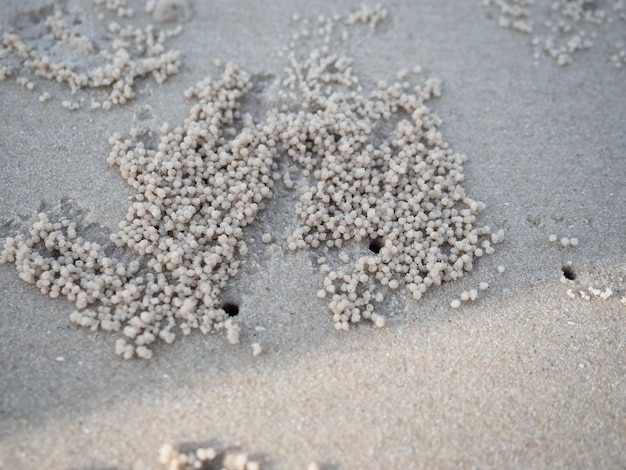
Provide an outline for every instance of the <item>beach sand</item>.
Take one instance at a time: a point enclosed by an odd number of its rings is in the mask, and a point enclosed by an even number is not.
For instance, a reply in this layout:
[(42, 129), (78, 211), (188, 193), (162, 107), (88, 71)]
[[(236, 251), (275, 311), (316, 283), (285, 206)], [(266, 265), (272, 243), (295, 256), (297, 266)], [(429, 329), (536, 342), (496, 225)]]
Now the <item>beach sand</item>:
[[(165, 442), (183, 450), (210, 445), (219, 450), (238, 448), (269, 469), (297, 469), (315, 461), (322, 469), (413, 468), (626, 468), (626, 304), (620, 301), (626, 294), (626, 71), (611, 64), (611, 45), (601, 35), (590, 50), (575, 53), (572, 64), (560, 68), (550, 57), (534, 61), (527, 36), (499, 28), (493, 14), (477, 1), (389, 1), (387, 17), (372, 34), (365, 25), (339, 47), (354, 58), (354, 68), (367, 86), (416, 65), (442, 81), (442, 97), (428, 104), (443, 121), (441, 131), (454, 150), (467, 155), (464, 185), (470, 196), (487, 204), (480, 221), (505, 230), (505, 239), (492, 256), (483, 256), (462, 279), (431, 289), (418, 301), (395, 294), (380, 309), (387, 322), (381, 330), (363, 322), (347, 332), (336, 332), (324, 301), (315, 296), (322, 282), (312, 250), (290, 252), (284, 239), (298, 226), (292, 207), (299, 196), (295, 190), (279, 189), (244, 237), (254, 239), (240, 271), (224, 291), (224, 298), (239, 304), (240, 344), (229, 344), (224, 335), (192, 333), (170, 345), (156, 344), (153, 359), (124, 361), (114, 353), (115, 335), (78, 328), (68, 320), (73, 307), (67, 300), (49, 298), (18, 278), (14, 265), (0, 265), (0, 469), (159, 469), (158, 450)], [(96, 89), (77, 93), (86, 100), (80, 110), (70, 111), (60, 104), (69, 91), (60, 85), (32, 77), (34, 92), (16, 83), (16, 74), (0, 83), (0, 238), (24, 230), (40, 212), (82, 214), (88, 235), (103, 240), (126, 214), (132, 190), (107, 162), (109, 135), (183, 121), (189, 107), (182, 92), (207, 76), (219, 76), (214, 59), (234, 62), (249, 72), (260, 88), (282, 74), (286, 59), (278, 54), (297, 30), (291, 15), (307, 18), (356, 10), (361, 2), (240, 2), (196, 0), (180, 35), (167, 44), (181, 53), (181, 69), (161, 85), (149, 79), (138, 81), (135, 100), (107, 111), (89, 109), (89, 100), (102, 98)], [(14, 30), (46, 1), (4, 1), (3, 28)], [(490, 285), (476, 300), (451, 310), (450, 301), (484, 281)], [(580, 240), (575, 248), (548, 241), (551, 234)], [(614, 22), (600, 31), (623, 35), (624, 22)], [(563, 266), (570, 266), (576, 279), (563, 283)], [(607, 300), (588, 292), (589, 287), (613, 293)], [(54, 98), (42, 104), (37, 97), (48, 89)], [(254, 357), (251, 344), (259, 342), (264, 352)], [(261, 242), (263, 233), (272, 233), (272, 243)]]

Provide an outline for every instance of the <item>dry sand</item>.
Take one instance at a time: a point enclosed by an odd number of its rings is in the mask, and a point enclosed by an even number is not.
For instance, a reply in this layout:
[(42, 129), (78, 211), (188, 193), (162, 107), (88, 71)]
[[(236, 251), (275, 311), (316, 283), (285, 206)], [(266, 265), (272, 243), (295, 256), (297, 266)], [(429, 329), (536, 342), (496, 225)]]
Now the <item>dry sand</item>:
[[(516, 32), (501, 30), (478, 1), (390, 1), (388, 17), (371, 36), (366, 28), (344, 45), (361, 77), (393, 80), (396, 71), (419, 64), (443, 81), (443, 96), (430, 105), (443, 121), (442, 132), (454, 149), (467, 155), (465, 187), (471, 196), (487, 203), (482, 221), (505, 229), (506, 239), (493, 256), (484, 257), (464, 279), (430, 290), (421, 301), (392, 298), (381, 312), (388, 318), (384, 329), (363, 325), (343, 333), (335, 332), (325, 303), (315, 296), (321, 281), (312, 252), (288, 252), (284, 239), (295, 228), (294, 191), (280, 190), (248, 235), (257, 239), (239, 275), (230, 284), (226, 295), (240, 305), (241, 345), (230, 345), (222, 335), (193, 334), (170, 345), (156, 345), (153, 360), (123, 361), (113, 353), (111, 334), (85, 331), (70, 324), (71, 303), (47, 298), (17, 277), (13, 266), (0, 266), (0, 468), (158, 469), (158, 450), (163, 443), (191, 447), (209, 444), (219, 449), (237, 447), (254, 456), (265, 468), (296, 469), (315, 461), (323, 468), (626, 468), (626, 306), (621, 301), (626, 285), (626, 74), (610, 63), (611, 46), (600, 37), (590, 51), (576, 53), (573, 64), (561, 68), (548, 59), (533, 63), (531, 46)], [(36, 99), (44, 89), (59, 97), (66, 93), (60, 86), (33, 79), (37, 91), (30, 92), (10, 78), (0, 84), (0, 219), (4, 236), (15, 230), (5, 223), (27, 224), (43, 208), (54, 212), (61, 203), (83, 213), (101, 227), (88, 230), (95, 237), (111, 232), (125, 215), (131, 190), (106, 162), (108, 135), (135, 127), (157, 128), (163, 121), (180, 122), (188, 110), (182, 91), (208, 75), (218, 75), (212, 59), (230, 60), (250, 71), (261, 86), (282, 72), (284, 60), (276, 54), (290, 40), (292, 14), (315, 18), (319, 13), (351, 12), (360, 2), (215, 2), (197, 1), (182, 34), (170, 43), (183, 54), (181, 71), (161, 86), (149, 80), (138, 83), (136, 101), (109, 111), (65, 110), (57, 97), (43, 104)], [(47, 3), (39, 1), (4, 1), (2, 14), (5, 27), (25, 13)], [(485, 280), (490, 286), (477, 300), (451, 310), (450, 301)], [(611, 287), (612, 297), (583, 299), (579, 290)], [(579, 246), (565, 248), (548, 240), (550, 234), (578, 238)], [(570, 263), (577, 277), (571, 286), (561, 282), (562, 267)], [(261, 344), (263, 353), (253, 358), (253, 342)], [(260, 241), (263, 233), (274, 235), (271, 244)], [(620, 22), (605, 27), (620, 34)]]

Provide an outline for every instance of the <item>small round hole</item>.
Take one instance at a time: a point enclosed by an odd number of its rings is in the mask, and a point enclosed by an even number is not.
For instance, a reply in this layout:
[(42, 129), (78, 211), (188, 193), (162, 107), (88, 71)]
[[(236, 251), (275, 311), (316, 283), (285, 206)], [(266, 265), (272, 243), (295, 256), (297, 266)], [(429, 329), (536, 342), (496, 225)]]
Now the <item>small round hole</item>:
[(371, 240), (371, 241), (369, 245), (369, 250), (376, 254), (378, 254), (383, 246), (383, 244), (381, 240), (380, 239)]
[(229, 317), (233, 317), (238, 315), (239, 313), (239, 307), (237, 304), (228, 302), (230, 303), (228, 303), (224, 304), (222, 308)]
[(569, 280), (574, 280), (576, 279), (576, 275), (572, 266), (566, 265), (562, 267), (562, 272), (564, 277)]

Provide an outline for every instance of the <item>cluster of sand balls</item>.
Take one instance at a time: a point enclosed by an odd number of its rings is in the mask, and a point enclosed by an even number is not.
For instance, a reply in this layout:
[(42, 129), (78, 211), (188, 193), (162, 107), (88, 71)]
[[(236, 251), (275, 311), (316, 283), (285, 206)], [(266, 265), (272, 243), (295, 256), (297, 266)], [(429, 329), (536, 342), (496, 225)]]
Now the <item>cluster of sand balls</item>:
[(246, 453), (233, 451), (227, 451), (219, 452), (215, 449), (211, 447), (199, 447), (193, 451), (187, 452), (180, 451), (170, 444), (164, 444), (159, 450), (159, 463), (164, 466), (167, 470), (191, 470), (205, 468), (220, 468), (224, 470), (261, 470), (260, 463), (249, 457)]
[[(394, 290), (406, 287), (414, 299), (420, 299), (427, 289), (458, 278), (471, 269), (475, 260), (494, 251), (492, 244), (502, 241), (503, 233), (492, 234), (489, 226), (477, 226), (476, 217), (485, 208), (484, 204), (467, 196), (462, 185), (465, 156), (451, 150), (439, 131), (441, 120), (424, 104), (441, 93), (439, 81), (431, 78), (419, 85), (410, 85), (408, 72), (399, 72), (398, 81), (390, 85), (382, 82), (369, 95), (359, 94), (359, 79), (352, 74), (350, 61), (315, 49), (304, 63), (298, 63), (288, 75), (287, 85), (300, 93), (299, 101), (305, 109), (295, 112), (278, 112), (270, 115), (270, 121), (275, 123), (277, 137), (287, 155), (301, 166), (305, 175), (311, 175), (314, 183), (303, 191), (295, 210), (302, 224), (287, 240), (290, 250), (323, 246), (339, 249), (348, 243), (368, 244), (372, 252), (335, 271), (321, 258), (319, 265), (325, 281), (317, 296), (329, 299), (328, 305), (337, 329), (348, 329), (350, 324), (365, 319), (383, 327), (385, 319), (375, 311), (375, 305), (385, 298), (380, 286)], [(381, 136), (378, 129), (386, 124), (392, 127), (391, 137)]]
[(94, 4), (103, 6), (108, 10), (115, 13), (119, 18), (132, 18), (134, 15), (134, 9), (127, 6), (126, 0), (93, 0)]
[(38, 286), (41, 292), (55, 298), (62, 296), (75, 303), (77, 309), (70, 316), (70, 320), (79, 325), (93, 330), (118, 331), (123, 328), (125, 336), (134, 338), (136, 348), (128, 348), (125, 342), (117, 344), (118, 353), (129, 359), (136, 353), (139, 357), (149, 358), (151, 353), (147, 346), (159, 335), (166, 342), (173, 341), (173, 333), (168, 333), (169, 328), (160, 324), (163, 317), (158, 309), (151, 308), (151, 295), (156, 279), (151, 273), (145, 277), (138, 274), (141, 266), (138, 260), (124, 263), (106, 255), (105, 250), (99, 244), (87, 241), (76, 234), (76, 224), (66, 219), (52, 224), (45, 213), (41, 213), (31, 229), (29, 238), (21, 235), (7, 238), (0, 259), (0, 263), (15, 263), (20, 279)]
[[(109, 164), (119, 167), (122, 176), (138, 193), (118, 233), (111, 237), (117, 246), (126, 246), (147, 260), (147, 268), (157, 273), (158, 283), (152, 290), (153, 304), (173, 312), (184, 335), (196, 327), (205, 333), (225, 323), (231, 342), (237, 342), (237, 329), (226, 320), (227, 316), (220, 306), (219, 292), (238, 271), (238, 258), (247, 254), (248, 249), (242, 238), (244, 228), (252, 222), (263, 206), (263, 201), (272, 195), (272, 165), (276, 157), (276, 147), (264, 133), (249, 122), (249, 116), (240, 116), (239, 101), (252, 85), (247, 75), (232, 64), (227, 64), (220, 82), (206, 80), (186, 92), (186, 96), (197, 100), (183, 126), (169, 131), (163, 126), (161, 140), (156, 150), (146, 149), (143, 143), (123, 140), (117, 135), (111, 137), (112, 150), (108, 160)], [(234, 128), (235, 121), (242, 121), (249, 125), (238, 131)]]
[[(320, 18), (320, 36), (325, 46), (313, 50), (302, 60), (292, 53), (277, 107), (270, 106), (259, 123), (241, 109), (240, 102), (253, 86), (248, 74), (228, 63), (219, 80), (206, 79), (184, 93), (193, 102), (187, 119), (177, 128), (162, 125), (160, 143), (153, 149), (140, 141), (113, 134), (108, 161), (137, 193), (111, 242), (132, 255), (133, 260), (124, 263), (106, 255), (107, 250), (76, 235), (76, 227), (67, 220), (52, 224), (43, 213), (27, 237), (7, 238), (0, 262), (15, 262), (21, 278), (54, 297), (65, 294), (77, 307), (70, 320), (82, 326), (122, 332), (115, 351), (125, 358), (152, 356), (150, 345), (158, 339), (171, 344), (177, 327), (185, 335), (198, 328), (204, 333), (223, 329), (231, 342), (238, 342), (240, 329), (221, 305), (220, 292), (238, 270), (240, 258), (249, 252), (242, 235), (271, 196), (275, 178), (279, 179), (277, 160), (283, 155), (299, 167), (306, 183), (295, 209), (300, 225), (285, 241), (289, 250), (324, 249), (330, 257), (347, 246), (364, 246), (368, 254), (352, 261), (345, 251), (339, 255), (340, 267), (320, 255), (318, 265), (323, 277), (318, 295), (326, 300), (336, 328), (344, 330), (364, 319), (383, 327), (385, 318), (375, 310), (387, 290), (406, 290), (416, 300), (430, 288), (459, 278), (472, 269), (476, 260), (495, 251), (492, 245), (503, 240), (503, 233), (476, 224), (484, 204), (467, 196), (463, 188), (465, 155), (454, 152), (440, 134), (441, 121), (425, 104), (442, 93), (438, 79), (428, 79), (415, 84), (421, 70), (401, 71), (392, 85), (382, 82), (365, 95), (348, 59), (327, 51), (339, 19)], [(262, 241), (272, 243), (270, 233)]]
[[(609, 34), (605, 29), (613, 23), (620, 24), (620, 35), (626, 22), (626, 3), (622, 0), (614, 0), (610, 2), (598, 2), (594, 0), (559, 0), (548, 2), (538, 2), (526, 0), (483, 0), (484, 7), (493, 9), (498, 15), (498, 23), (500, 27), (529, 35), (534, 51), (534, 59), (538, 60), (545, 55), (553, 59), (558, 65), (563, 66), (571, 63), (576, 52), (592, 49), (594, 42), (609, 42)], [(621, 68), (626, 52), (622, 36), (614, 44), (614, 52), (610, 59), (616, 68)]]
[(127, 264), (105, 256), (102, 247), (76, 236), (76, 227), (67, 220), (52, 224), (46, 214), (41, 214), (27, 238), (19, 236), (6, 239), (0, 262), (16, 264), (20, 277), (53, 297), (64, 295), (76, 304), (77, 309), (69, 318), (84, 327), (123, 332), (124, 337), (116, 342), (116, 352), (126, 358), (137, 356), (149, 359), (152, 353), (148, 346), (158, 338), (170, 344), (175, 338), (174, 325), (186, 334), (197, 328), (206, 333), (214, 329), (224, 329), (230, 342), (238, 342), (239, 328), (220, 306), (219, 292), (238, 269), (238, 257), (247, 255), (247, 247), (242, 237), (244, 227), (253, 221), (272, 189), (271, 167), (276, 155), (276, 148), (264, 133), (251, 126), (237, 132), (233, 126), (236, 120), (241, 120), (238, 101), (251, 85), (249, 77), (234, 66), (226, 65), (221, 81), (205, 80), (185, 94), (197, 100), (184, 124), (170, 132), (164, 125), (158, 149), (147, 149), (143, 144), (115, 135), (110, 138), (111, 150), (107, 163), (119, 167), (122, 177), (138, 192), (126, 218), (111, 239), (116, 246), (129, 248), (142, 262), (132, 261)]
[[(159, 463), (168, 470), (188, 470), (214, 468), (218, 468), (224, 470), (259, 470), (262, 468), (261, 463), (244, 452), (239, 451), (232, 449), (227, 449), (220, 452), (212, 447), (200, 447), (187, 451), (183, 451), (170, 444), (163, 444), (159, 450)], [(320, 466), (315, 462), (311, 462), (306, 466), (306, 470), (319, 470)]]
[[(57, 82), (68, 86), (72, 94), (84, 89), (107, 89), (109, 94), (104, 100), (91, 102), (91, 108), (99, 108), (108, 109), (115, 105), (121, 105), (135, 98), (135, 84), (138, 79), (151, 76), (159, 84), (163, 83), (168, 77), (177, 73), (181, 64), (179, 52), (165, 48), (167, 41), (181, 32), (181, 27), (165, 30), (157, 30), (152, 24), (142, 28), (129, 24), (125, 26), (113, 21), (109, 23), (104, 34), (108, 36), (106, 47), (102, 44), (95, 45), (88, 37), (72, 29), (68, 24), (73, 21), (72, 17), (63, 13), (58, 8), (54, 13), (47, 16), (43, 22), (46, 32), (42, 31), (42, 38), (49, 32), (54, 40), (55, 47), (72, 56), (78, 55), (83, 63), (93, 62), (99, 65), (81, 70), (71, 64), (72, 60), (65, 61), (57, 59), (31, 45), (16, 32), (4, 32), (2, 38), (2, 49), (0, 69), (0, 78), (5, 78), (14, 73), (27, 72), (45, 80)], [(70, 109), (79, 109), (80, 102), (68, 102), (64, 106)], [(16, 63), (11, 67), (7, 64), (9, 58), (14, 58)], [(126, 12), (124, 7), (115, 3), (109, 3)], [(133, 16), (124, 14), (123, 18)]]
[[(118, 331), (122, 326), (137, 310), (138, 304), (130, 309), (130, 301), (140, 298), (145, 290), (143, 277), (134, 277), (141, 266), (137, 260), (126, 263), (122, 263), (113, 258), (107, 256), (99, 244), (87, 241), (78, 235), (76, 224), (65, 219), (53, 224), (45, 213), (39, 213), (38, 220), (31, 228), (29, 237), (19, 236), (6, 238), (0, 258), (1, 263), (15, 263), (20, 279), (36, 285), (42, 293), (47, 294), (52, 298), (63, 296), (74, 302), (78, 310), (71, 314), (70, 319), (82, 326), (94, 329), (101, 328), (108, 331)], [(95, 303), (102, 304), (96, 312), (88, 308)], [(118, 304), (128, 308), (115, 308)], [(139, 342), (144, 342), (142, 337)]]

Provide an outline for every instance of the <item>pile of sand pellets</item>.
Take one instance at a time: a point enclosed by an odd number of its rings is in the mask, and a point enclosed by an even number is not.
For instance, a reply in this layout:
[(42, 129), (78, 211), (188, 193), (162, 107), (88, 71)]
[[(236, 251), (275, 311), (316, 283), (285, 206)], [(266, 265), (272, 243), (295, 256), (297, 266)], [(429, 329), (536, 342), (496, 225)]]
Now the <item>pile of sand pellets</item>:
[[(364, 91), (348, 57), (332, 52), (330, 45), (360, 22), (374, 26), (388, 14), (380, 6), (345, 17), (319, 17), (313, 23), (313, 37), (303, 33), (291, 46), (286, 71), (280, 82), (279, 102), (257, 121), (242, 109), (241, 102), (253, 85), (250, 76), (232, 63), (224, 65), (220, 79), (207, 78), (184, 93), (191, 105), (187, 119), (177, 126), (162, 125), (160, 142), (155, 147), (130, 136), (112, 135), (108, 161), (137, 193), (124, 219), (110, 239), (113, 245), (132, 254), (130, 262), (112, 257), (110, 248), (78, 237), (76, 224), (66, 218), (54, 223), (42, 212), (28, 234), (6, 238), (0, 261), (15, 264), (21, 278), (52, 297), (65, 296), (77, 306), (70, 319), (81, 326), (120, 333), (115, 352), (126, 358), (150, 358), (154, 341), (173, 342), (178, 331), (185, 335), (198, 328), (201, 332), (224, 331), (230, 343), (238, 343), (240, 330), (219, 296), (249, 251), (242, 235), (272, 196), (274, 186), (283, 177), (278, 170), (278, 159), (288, 159), (298, 166), (306, 181), (295, 209), (300, 224), (284, 242), (289, 249), (324, 251), (317, 259), (321, 276), (318, 297), (325, 299), (336, 329), (344, 330), (366, 319), (380, 328), (386, 322), (377, 309), (388, 291), (404, 291), (418, 300), (431, 288), (464, 276), (482, 256), (494, 253), (494, 245), (503, 240), (503, 233), (479, 224), (478, 217), (486, 205), (469, 197), (463, 187), (465, 155), (453, 151), (440, 132), (441, 121), (426, 104), (443, 93), (438, 79), (421, 79), (420, 67), (398, 73), (393, 83), (379, 82), (372, 90)], [(341, 250), (348, 246), (363, 246), (362, 255), (353, 259)]]
[[(79, 109), (86, 100), (79, 92), (88, 89), (105, 91), (100, 98), (89, 100), (90, 109), (108, 109), (116, 105), (122, 105), (135, 98), (136, 82), (143, 78), (152, 77), (157, 84), (161, 84), (178, 72), (181, 64), (179, 52), (167, 48), (167, 41), (181, 33), (181, 25), (167, 29), (159, 29), (151, 22), (145, 27), (138, 27), (134, 11), (126, 6), (125, 2), (94, 0), (104, 11), (94, 17), (79, 8), (71, 8), (63, 3), (46, 6), (36, 11), (30, 11), (9, 21), (9, 25), (0, 28), (2, 39), (0, 46), (0, 81), (15, 75), (17, 83), (34, 92), (44, 90), (39, 96), (39, 101), (46, 102), (59, 93), (58, 87), (49, 86), (46, 82), (58, 82), (70, 91), (62, 95), (62, 105), (71, 110)], [(185, 18), (186, 2), (161, 1), (148, 3), (148, 11), (156, 22), (170, 18), (167, 8), (169, 4), (176, 3), (181, 20)], [(110, 15), (107, 10), (114, 11), (114, 18), (106, 18)]]
[[(596, 0), (483, 0), (483, 5), (497, 16), (499, 26), (527, 35), (534, 50), (533, 58), (538, 61), (543, 57), (551, 57), (558, 65), (563, 66), (571, 63), (575, 54), (592, 48), (595, 42), (608, 43), (611, 49), (610, 61), (617, 68), (622, 68), (626, 63), (626, 2), (622, 0), (614, 0), (603, 2)], [(619, 24), (617, 28), (609, 29), (612, 24)]]
[(219, 452), (213, 447), (198, 447), (187, 452), (182, 451), (169, 444), (164, 444), (159, 450), (159, 462), (166, 470), (189, 470), (207, 468), (219, 468), (225, 470), (260, 470), (261, 466), (259, 462), (249, 457), (246, 453), (227, 450)]
[[(251, 456), (246, 453), (234, 448), (225, 449), (220, 452), (213, 447), (185, 446), (187, 450), (182, 450), (170, 444), (163, 444), (159, 450), (159, 462), (165, 470), (174, 470), (214, 469), (229, 470), (261, 470), (262, 466), (258, 459)], [(311, 462), (306, 466), (306, 470), (320, 470), (320, 466), (315, 462)]]

